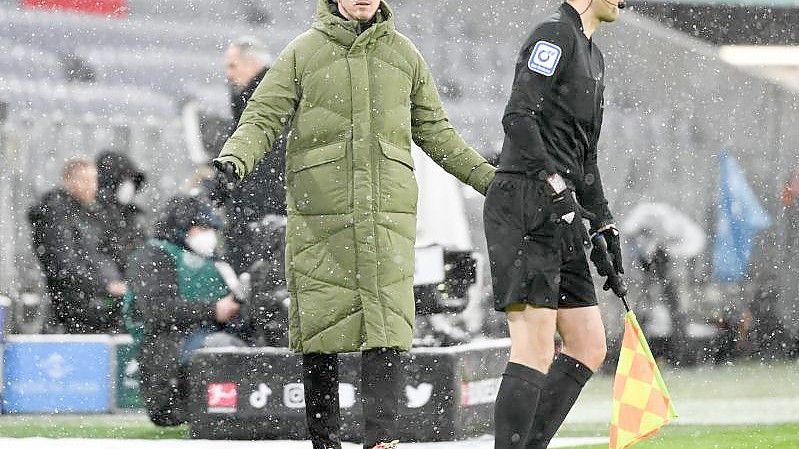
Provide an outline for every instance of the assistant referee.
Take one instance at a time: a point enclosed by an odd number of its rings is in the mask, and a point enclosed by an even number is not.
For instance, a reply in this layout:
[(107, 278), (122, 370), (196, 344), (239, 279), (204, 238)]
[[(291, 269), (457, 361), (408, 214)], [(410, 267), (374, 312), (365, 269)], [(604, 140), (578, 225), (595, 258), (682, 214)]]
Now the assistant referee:
[[(623, 273), (619, 236), (606, 200), (597, 163), (597, 147), (603, 115), (604, 59), (592, 36), (602, 22), (615, 22), (623, 5), (611, 0), (568, 0), (554, 14), (536, 26), (522, 48), (516, 67), (513, 89), (502, 120), (506, 135), (497, 174), (486, 196), (484, 220), (491, 264), (496, 310), (506, 311), (512, 343), (510, 359), (497, 397), (495, 415), (495, 448), (545, 448), (571, 409), (585, 383), (601, 365), (606, 353), (605, 333), (584, 248), (587, 237), (582, 219), (589, 218), (592, 234), (605, 236), (612, 265), (599, 272), (604, 275)], [(554, 358), (553, 336), (557, 329), (563, 342), (562, 352)], [(608, 257), (596, 246), (590, 259)]]

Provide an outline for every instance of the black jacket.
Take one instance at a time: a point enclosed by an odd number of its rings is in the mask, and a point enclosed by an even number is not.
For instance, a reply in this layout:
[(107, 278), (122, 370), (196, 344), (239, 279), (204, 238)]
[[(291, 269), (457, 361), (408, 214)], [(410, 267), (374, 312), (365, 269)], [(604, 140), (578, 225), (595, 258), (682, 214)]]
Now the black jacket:
[(257, 87), (265, 76), (269, 68), (265, 67), (254, 77), (244, 89), (240, 91), (234, 90), (231, 91), (231, 105), (233, 117), (233, 128), (236, 127), (243, 113), (247, 103)]
[(29, 209), (28, 216), (31, 225), (34, 251), (43, 270), (53, 305), (56, 322), (65, 325), (68, 333), (97, 331), (98, 323), (88, 310), (93, 300), (107, 297), (106, 287), (109, 282), (121, 280), (121, 274), (113, 260), (99, 250), (104, 229), (97, 217), (96, 210), (84, 206), (63, 189), (55, 189), (44, 196), (40, 203)]
[(179, 334), (178, 339), (184, 337), (199, 325), (215, 323), (216, 302), (189, 301), (179, 296), (177, 274), (174, 260), (162, 250), (148, 244), (135, 254), (134, 259), (127, 272), (130, 285), (136, 298), (136, 311), (141, 317), (145, 327), (145, 332), (148, 336), (175, 333)]
[(135, 250), (143, 246), (146, 239), (146, 217), (142, 209), (134, 203), (124, 204), (119, 202), (117, 194), (120, 186), (124, 181), (129, 180), (133, 181), (137, 191), (141, 189), (146, 179), (145, 174), (137, 169), (132, 160), (125, 155), (113, 152), (104, 152), (97, 157), (98, 179), (98, 186), (97, 203), (99, 208), (98, 215), (105, 228), (100, 249), (114, 261), (121, 272), (125, 271), (128, 256)]
[[(179, 293), (177, 268), (174, 259), (163, 250), (151, 244), (145, 244), (142, 249), (133, 253), (126, 272), (129, 286), (135, 297), (135, 312), (144, 325), (144, 336), (138, 357), (140, 366), (142, 395), (151, 420), (158, 425), (169, 426), (186, 422), (187, 374), (180, 364), (181, 351), (187, 337), (201, 326), (215, 324), (216, 302), (192, 301), (183, 298)], [(191, 226), (198, 223), (196, 201), (174, 198), (168, 203), (155, 225), (153, 234), (155, 238), (168, 241), (179, 246), (184, 246), (185, 235)]]
[(136, 298), (135, 307), (144, 324), (145, 330), (138, 358), (140, 368), (142, 395), (151, 420), (158, 425), (169, 426), (186, 422), (186, 373), (180, 364), (181, 351), (187, 337), (201, 325), (215, 323), (215, 302), (189, 301), (179, 296), (176, 266), (173, 259), (161, 249), (148, 244), (142, 250), (134, 253), (127, 272), (130, 287)]
[[(225, 240), (228, 251), (226, 258), (238, 273), (246, 270), (251, 264), (265, 257), (259, 253), (260, 245), (252, 240), (259, 237), (251, 231), (250, 223), (258, 222), (267, 215), (286, 215), (285, 166), (285, 141), (282, 137), (275, 142), (271, 151), (257, 164), (253, 172), (243, 180), (231, 194), (225, 205), (228, 227), (225, 231)], [(247, 102), (268, 70), (264, 68), (239, 95), (234, 94), (232, 98), (232, 110), (234, 117), (234, 128), (238, 122)]]
[(557, 12), (536, 27), (525, 42), (518, 58), (512, 92), (503, 117), (503, 125), (506, 134), (498, 171), (503, 172), (524, 173), (539, 179), (553, 173), (559, 173), (576, 192), (581, 205), (599, 217), (591, 226), (596, 227), (613, 221), (605, 198), (597, 162), (597, 144), (602, 123), (604, 100), (604, 60), (599, 48), (585, 36), (579, 14), (571, 5), (564, 3)]

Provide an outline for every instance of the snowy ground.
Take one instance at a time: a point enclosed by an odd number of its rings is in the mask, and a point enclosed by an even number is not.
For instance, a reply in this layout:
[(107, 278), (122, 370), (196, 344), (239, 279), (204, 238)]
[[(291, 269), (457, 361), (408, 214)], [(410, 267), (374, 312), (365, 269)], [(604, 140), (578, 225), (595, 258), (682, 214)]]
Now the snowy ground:
[[(40, 438), (18, 439), (0, 439), (0, 448), (17, 449), (257, 449), (310, 449), (310, 443), (291, 441), (264, 441), (254, 442), (189, 440), (117, 440), (95, 439), (46, 439)], [(437, 443), (405, 443), (401, 445), (401, 449), (493, 449), (493, 439), (488, 437), (468, 441)], [(585, 445), (608, 443), (606, 438), (562, 438), (550, 444), (550, 448), (578, 447)], [(344, 444), (342, 449), (360, 449), (361, 446), (353, 444)]]

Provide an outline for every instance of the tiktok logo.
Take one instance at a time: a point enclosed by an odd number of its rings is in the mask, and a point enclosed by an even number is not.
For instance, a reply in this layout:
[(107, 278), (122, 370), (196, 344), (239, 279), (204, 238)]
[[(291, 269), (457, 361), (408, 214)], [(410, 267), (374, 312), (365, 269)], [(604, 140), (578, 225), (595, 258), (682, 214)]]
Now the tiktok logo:
[(271, 389), (264, 383), (260, 383), (257, 390), (253, 391), (250, 396), (249, 399), (250, 404), (253, 408), (260, 409), (266, 406), (270, 397), (273, 393)]

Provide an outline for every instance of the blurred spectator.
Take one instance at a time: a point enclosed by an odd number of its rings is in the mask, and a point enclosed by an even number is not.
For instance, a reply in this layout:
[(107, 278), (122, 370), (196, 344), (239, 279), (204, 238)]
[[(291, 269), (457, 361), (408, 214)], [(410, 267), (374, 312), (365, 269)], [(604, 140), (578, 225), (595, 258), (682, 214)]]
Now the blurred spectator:
[(237, 125), (249, 99), (267, 72), (271, 61), (271, 57), (262, 42), (256, 38), (247, 36), (238, 39), (230, 44), (225, 54), (226, 70), (226, 75), (231, 91), (231, 102), (234, 124)]
[[(281, 227), (280, 222), (285, 227), (286, 204), (285, 183), (285, 141), (281, 137), (275, 144), (272, 151), (257, 166), (252, 175), (237, 186), (225, 203), (226, 217), (229, 226), (225, 231), (226, 258), (237, 272), (243, 272), (259, 261), (264, 261), (270, 270), (279, 270), (276, 287), (280, 288), (284, 282), (282, 268), (283, 253), (281, 245), (263, 241)], [(243, 37), (233, 42), (226, 51), (226, 75), (231, 90), (232, 128), (236, 127), (247, 102), (269, 69), (270, 58), (265, 46), (254, 37)], [(270, 235), (264, 235), (264, 230)]]
[(52, 306), (50, 327), (70, 333), (101, 333), (115, 330), (118, 320), (117, 312), (121, 297), (126, 293), (127, 288), (115, 262), (99, 250), (103, 227), (96, 216), (97, 171), (93, 163), (82, 158), (67, 162), (62, 173), (63, 186), (48, 192), (39, 203), (30, 209), (28, 215), (32, 230), (33, 246), (45, 275)]
[(641, 268), (641, 288), (647, 308), (640, 313), (641, 324), (649, 339), (654, 357), (662, 357), (673, 363), (681, 363), (687, 359), (686, 347), (688, 326), (687, 314), (680, 299), (679, 279), (674, 269), (677, 264), (701, 254), (705, 247), (707, 238), (703, 229), (689, 217), (669, 204), (661, 203), (639, 203), (628, 213), (622, 225), (629, 242), (634, 264)]
[(145, 219), (144, 212), (133, 201), (136, 194), (144, 185), (146, 177), (126, 155), (109, 151), (99, 154), (96, 161), (98, 172), (98, 189), (97, 200), (101, 222), (106, 226), (101, 245), (101, 250), (114, 260), (120, 271), (124, 273), (128, 257), (136, 248), (140, 248), (145, 243)]
[[(634, 250), (635, 258), (633, 263), (642, 269), (643, 281), (641, 285), (643, 293), (647, 300), (647, 310), (641, 314), (641, 324), (646, 331), (653, 355), (657, 358), (663, 357), (671, 363), (681, 363), (685, 358), (687, 323), (686, 314), (682, 307), (679, 295), (678, 281), (672, 269), (673, 261), (667, 249), (659, 246), (655, 247), (651, 254), (640, 250), (641, 246), (636, 245)], [(633, 237), (633, 242), (638, 243), (639, 238), (645, 238), (640, 234)]]
[(139, 358), (141, 373), (141, 388), (150, 420), (160, 426), (173, 426), (186, 422), (186, 408), (188, 396), (187, 371), (189, 356), (192, 350), (209, 346), (240, 346), (245, 344), (232, 334), (242, 333), (239, 301), (245, 294), (241, 286), (224, 277), (225, 271), (233, 272), (229, 267), (215, 261), (216, 233), (222, 224), (211, 208), (195, 198), (178, 196), (172, 199), (165, 206), (155, 226), (153, 239), (133, 255), (127, 274), (131, 284), (134, 317), (131, 321), (142, 323), (143, 329)]

